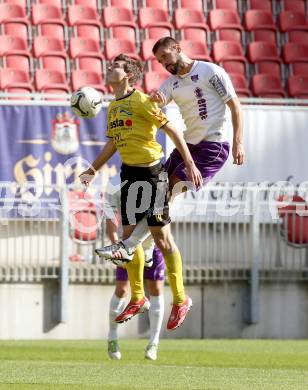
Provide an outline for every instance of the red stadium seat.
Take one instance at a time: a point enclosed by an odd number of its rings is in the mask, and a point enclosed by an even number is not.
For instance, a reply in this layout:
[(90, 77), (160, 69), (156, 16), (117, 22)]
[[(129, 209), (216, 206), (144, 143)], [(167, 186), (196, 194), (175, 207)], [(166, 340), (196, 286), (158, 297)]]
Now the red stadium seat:
[(276, 31), (277, 29), (272, 15), (269, 11), (263, 10), (249, 10), (245, 13), (244, 20), (245, 26), (247, 31), (262, 30)]
[(246, 77), (247, 69), (246, 71), (247, 64), (241, 60), (224, 60), (219, 62), (219, 65), (223, 67), (227, 72), (228, 73), (232, 73), (241, 74)]
[(289, 42), (284, 45), (282, 49), (283, 59), (284, 57), (284, 62), (288, 64), (296, 62), (307, 62), (308, 60), (308, 41), (306, 44), (296, 43)]
[(306, 13), (305, 4), (305, 0), (283, 0), (281, 1), (282, 9), (284, 9), (285, 10), (299, 12), (304, 14)]
[(216, 30), (215, 33), (216, 40), (233, 41), (239, 42), (242, 43), (242, 32), (236, 29), (222, 29), (220, 30)]
[(4, 57), (3, 63), (4, 67), (11, 68), (20, 69), (25, 71), (28, 73), (32, 72), (32, 60), (25, 56), (23, 56), (11, 54)]
[(239, 42), (233, 41), (217, 41), (213, 43), (212, 51), (212, 55), (215, 63), (216, 62), (221, 62), (229, 60), (233, 60), (243, 62), (241, 63), (246, 64), (247, 61), (244, 55), (242, 46)]
[(278, 54), (277, 49), (275, 45), (269, 42), (251, 42), (248, 44), (247, 55), (249, 61), (255, 64), (256, 63), (264, 61), (269, 61), (274, 62), (280, 64), (282, 61), (279, 55)]
[(103, 93), (107, 93), (107, 91), (103, 84), (104, 83), (101, 72), (99, 73), (89, 70), (84, 70), (78, 69), (80, 70), (73, 70), (71, 75), (72, 85), (72, 90), (75, 91), (80, 88), (84, 86), (91, 86)]
[(191, 28), (200, 28), (205, 30), (209, 30), (209, 28), (207, 24), (206, 23), (204, 15), (201, 11), (187, 9), (183, 8), (185, 9), (176, 9), (174, 13), (174, 20), (175, 28), (179, 30), (190, 27)]
[(7, 97), (8, 100), (31, 100), (31, 93), (33, 92), (33, 88), (31, 84), (30, 83), (28, 87), (18, 87), (12, 86), (14, 87), (9, 87), (5, 88), (4, 92), (12, 93), (17, 94), (15, 93), (22, 94), (22, 96), (17, 96)]
[(64, 42), (61, 40), (54, 37), (44, 36), (36, 36), (33, 42), (33, 51), (34, 55), (36, 58), (44, 56), (54, 56), (61, 57), (65, 59), (66, 59), (67, 55), (64, 46)]
[(65, 24), (65, 21), (64, 21), (62, 13), (61, 8), (51, 4), (34, 4), (32, 7), (32, 24), (34, 25), (45, 24), (59, 24), (63, 26), (64, 28)]
[(136, 51), (136, 47), (135, 47), (134, 43), (128, 40), (116, 39), (114, 39), (110, 38), (112, 39), (107, 39), (105, 42), (105, 56), (107, 60), (114, 60), (112, 59), (121, 53), (124, 53), (129, 56), (136, 59), (140, 59), (140, 58)]
[(0, 81), (1, 89), (5, 90), (9, 88), (18, 88), (25, 89), (30, 92), (34, 89), (33, 88), (30, 82), (30, 78), (28, 72), (24, 71), (26, 70), (11, 68), (4, 68), (0, 70)]
[(188, 55), (189, 57), (193, 59), (212, 62), (212, 60), (210, 56), (209, 55), (208, 49), (206, 43), (200, 42), (198, 41), (182, 40), (179, 42), (180, 46), (184, 53)]
[(127, 8), (133, 12), (134, 10), (133, 4), (133, 0), (109, 0), (107, 1), (108, 5), (109, 6), (123, 8)]
[(36, 90), (40, 92), (47, 92), (51, 90), (54, 91), (63, 91), (68, 93), (69, 92), (69, 88), (67, 84), (66, 79), (62, 72), (55, 70), (41, 69), (37, 69), (35, 75), (35, 82)]
[(96, 72), (97, 73), (102, 73), (103, 75), (104, 65), (104, 64), (102, 60), (98, 58), (88, 57), (80, 57), (75, 60), (76, 68), (78, 69), (91, 70)]
[(281, 81), (278, 77), (268, 74), (257, 74), (252, 77), (252, 89), (254, 96), (266, 98), (285, 98), (286, 94), (284, 90), (281, 85)]
[(153, 59), (155, 59), (155, 57), (152, 51), (152, 49), (154, 45), (157, 40), (155, 39), (146, 39), (141, 42), (141, 49), (140, 51), (142, 60), (147, 61)]
[(52, 5), (56, 6), (61, 9), (62, 5), (62, 1), (60, 0), (38, 0), (37, 3), (44, 4)]
[(277, 35), (275, 31), (267, 30), (253, 30), (255, 31), (251, 31), (250, 36), (252, 41), (256, 41), (269, 42), (276, 45), (277, 43)]
[(280, 64), (276, 62), (266, 61), (261, 61), (255, 65), (255, 73), (270, 74), (275, 76), (279, 78), (281, 78), (281, 66)]
[(27, 41), (22, 38), (18, 36), (4, 35), (0, 35), (0, 57), (3, 57), (3, 61), (5, 66), (15, 67), (21, 69), (23, 69), (28, 72), (31, 68), (32, 61), (31, 60), (31, 55), (28, 49)]
[(105, 7), (103, 10), (102, 14), (102, 18), (104, 27), (109, 28), (115, 26), (129, 26), (135, 28), (136, 28), (136, 25), (134, 21), (133, 11), (127, 8), (113, 7)]
[(175, 8), (187, 8), (192, 10), (196, 10), (203, 13), (204, 11), (203, 3), (202, 0), (193, 0), (195, 1), (187, 0), (178, 0), (177, 3), (177, 7)]
[(66, 32), (66, 28), (62, 26), (64, 25), (58, 24), (49, 23), (45, 24), (40, 24), (38, 27), (38, 35), (41, 35), (50, 37), (54, 37), (64, 42), (66, 41), (67, 34)]
[(298, 12), (290, 11), (283, 11), (279, 14), (279, 18), (280, 30), (283, 32), (288, 32), (294, 30), (302, 30), (307, 31), (308, 29), (308, 23), (306, 19), (306, 15), (302, 13)]
[(169, 16), (167, 12), (162, 9), (154, 8), (146, 7), (148, 8), (140, 8), (138, 14), (138, 20), (139, 28), (143, 29), (156, 26), (157, 27), (164, 27), (169, 29), (172, 30), (172, 25), (169, 21)]
[(99, 8), (98, 3), (100, 4), (100, 2), (96, 0), (75, 0), (72, 2), (71, 0), (71, 3), (73, 3), (77, 5), (84, 5), (89, 6), (95, 9), (99, 12)]
[(101, 24), (98, 18), (97, 9), (90, 6), (82, 5), (71, 5), (68, 7), (67, 14), (68, 24), (70, 27), (75, 26), (81, 24), (88, 24), (96, 26), (99, 28), (101, 27)]
[(136, 37), (135, 28), (134, 28), (127, 26), (114, 26), (109, 29), (110, 37), (111, 38), (122, 39), (126, 39), (130, 41), (135, 45), (136, 45)]
[(170, 73), (155, 59), (151, 60), (147, 60), (149, 61), (147, 62), (149, 71), (155, 72), (164, 73), (168, 74), (170, 77)]
[(163, 72), (162, 73), (158, 72), (147, 72), (144, 77), (144, 84), (145, 92), (148, 93), (152, 93), (150, 92), (159, 88), (163, 82), (169, 78), (169, 76), (167, 73)]
[(229, 9), (237, 11), (237, 0), (214, 0), (214, 7), (212, 8), (219, 9)]
[(204, 43), (209, 41), (208, 39), (209, 31), (203, 29), (192, 27), (186, 27), (188, 28), (183, 28), (181, 31), (181, 37), (183, 40), (200, 41)]
[(29, 26), (27, 24), (16, 22), (11, 22), (9, 21), (2, 24), (2, 34), (7, 35), (12, 35), (21, 37), (23, 40), (27, 41), (29, 38), (29, 29), (28, 31)]
[(145, 7), (156, 8), (161, 9), (168, 13), (169, 13), (169, 9), (168, 5), (169, 1), (167, 0), (146, 0), (144, 1), (144, 5)]
[(293, 75), (288, 78), (288, 92), (291, 97), (296, 98), (301, 98), (308, 99), (308, 75)]
[(239, 16), (236, 11), (229, 9), (219, 9), (215, 10), (211, 10), (209, 13), (209, 24), (211, 29), (215, 31), (215, 30), (226, 29), (233, 29), (241, 31), (243, 30), (243, 26), (241, 24)]
[(149, 27), (145, 29), (145, 33), (147, 38), (157, 40), (163, 37), (172, 36), (173, 34), (171, 29), (167, 27), (153, 26), (154, 27)]
[(88, 38), (74, 37), (70, 39), (69, 47), (70, 55), (71, 58), (90, 57), (99, 58), (97, 59), (103, 60), (104, 58), (101, 52), (100, 46), (98, 42), (94, 39)]
[(306, 62), (297, 62), (290, 64), (290, 69), (291, 69), (290, 73), (294, 75), (297, 75), (308, 76), (308, 61)]
[(297, 30), (293, 31), (288, 31), (290, 32), (286, 33), (287, 41), (289, 42), (298, 43), (302, 44), (304, 42), (308, 42), (308, 31), (304, 31)]
[(248, 0), (247, 5), (247, 9), (256, 10), (265, 10), (271, 12), (272, 12), (272, 0)]
[(229, 73), (229, 75), (233, 85), (236, 92), (239, 97), (250, 97), (251, 95), (251, 93), (248, 87), (248, 84), (246, 79), (242, 74), (234, 73)]
[(22, 5), (11, 3), (3, 3), (1, 4), (0, 5), (0, 23), (6, 23), (10, 21), (12, 22), (21, 23), (28, 25), (29, 21), (26, 14), (26, 9)]

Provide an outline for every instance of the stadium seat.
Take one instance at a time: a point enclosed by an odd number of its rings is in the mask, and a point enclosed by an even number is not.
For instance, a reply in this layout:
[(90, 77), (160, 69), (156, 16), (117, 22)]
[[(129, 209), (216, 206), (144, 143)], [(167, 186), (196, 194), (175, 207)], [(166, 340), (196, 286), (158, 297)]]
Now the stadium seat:
[(70, 2), (72, 5), (72, 3), (76, 5), (84, 5), (89, 6), (97, 10), (98, 14), (100, 13), (101, 9), (101, 1), (99, 0), (75, 0)]
[(278, 62), (266, 61), (262, 61), (255, 64), (255, 73), (270, 74), (275, 76), (279, 78), (281, 78), (281, 72), (282, 74), (281, 68), (281, 64), (277, 63)]
[(308, 23), (306, 19), (306, 15), (302, 13), (298, 12), (290, 11), (282, 11), (279, 15), (279, 20), (280, 30), (283, 32), (287, 32), (295, 30), (302, 30), (307, 31), (308, 29)]
[(109, 37), (111, 38), (122, 39), (126, 39), (130, 41), (135, 45), (136, 45), (136, 29), (129, 26), (114, 26), (110, 28), (109, 29)]
[(228, 9), (235, 10), (237, 13), (237, 0), (214, 0), (213, 3), (213, 8), (216, 9)]
[(52, 5), (56, 6), (61, 9), (62, 7), (62, 1), (60, 0), (37, 0), (36, 2), (41, 4), (45, 4)]
[[(308, 246), (308, 218), (307, 213), (308, 207), (304, 199), (300, 196), (296, 195), (291, 198), (285, 195), (280, 197), (276, 200), (285, 203), (280, 206), (278, 204), (278, 212), (281, 219), (280, 232), (282, 238), (286, 241), (287, 245), (300, 248)], [(284, 205), (286, 203), (288, 205)]]
[(308, 60), (308, 42), (305, 44), (288, 42), (283, 46), (282, 51), (284, 62), (288, 64), (296, 62), (307, 62)]
[(269, 11), (263, 10), (247, 10), (244, 16), (244, 22), (246, 30), (250, 32), (256, 30), (262, 30), (277, 31), (277, 27), (276, 26), (272, 15)]
[(12, 68), (2, 68), (4, 69), (0, 69), (0, 81), (1, 89), (6, 89), (11, 87), (18, 88), (24, 88), (30, 91), (34, 90), (33, 89), (32, 86), (30, 82), (30, 78), (29, 73), (24, 70), (20, 69)]
[(290, 74), (297, 75), (308, 76), (308, 61), (304, 62), (295, 62), (291, 64), (290, 65)]
[[(196, 10), (203, 13), (205, 11), (202, 0), (193, 0), (195, 1), (187, 0), (177, 0), (175, 9), (183, 8), (187, 8), (192, 10)], [(205, 8), (206, 6), (206, 0), (205, 3)]]
[(251, 95), (251, 93), (248, 87), (247, 79), (241, 74), (235, 73), (229, 73), (229, 76), (231, 80), (233, 85), (236, 92), (239, 97), (250, 97)]
[(205, 30), (201, 28), (189, 27), (181, 29), (180, 34), (181, 32), (181, 39), (185, 40), (198, 41), (209, 43), (210, 43), (209, 34), (210, 36), (209, 31)]
[(45, 24), (41, 24), (37, 26), (37, 34), (39, 35), (57, 38), (58, 39), (64, 42), (65, 47), (66, 46), (67, 38), (68, 34), (66, 28), (67, 27), (60, 24), (47, 23)]
[(148, 8), (140, 8), (138, 14), (138, 20), (139, 28), (143, 29), (156, 26), (157, 27), (164, 27), (170, 29), (171, 31), (173, 27), (172, 25), (169, 21), (169, 16), (167, 12), (162, 9), (154, 8), (146, 7)]
[(66, 59), (67, 55), (64, 46), (64, 42), (61, 40), (54, 37), (44, 36), (36, 36), (33, 42), (33, 53), (36, 58), (44, 56), (54, 56), (61, 57), (65, 59)]
[(71, 5), (68, 7), (67, 14), (68, 26), (72, 27), (81, 24), (88, 24), (96, 26), (100, 29), (101, 25), (96, 9), (90, 6), (84, 5)]
[(91, 70), (96, 72), (97, 73), (102, 73), (103, 75), (104, 69), (104, 61), (98, 58), (88, 57), (81, 57), (75, 59), (75, 65), (76, 69)]
[(147, 61), (153, 59), (155, 59), (155, 57), (152, 51), (152, 49), (154, 45), (157, 40), (155, 39), (146, 39), (141, 42), (141, 47), (140, 51), (141, 57), (143, 61)]
[(308, 75), (293, 75), (288, 78), (288, 92), (291, 97), (295, 98), (299, 98), (308, 99)]
[(252, 41), (256, 41), (269, 42), (273, 44), (277, 45), (277, 34), (275, 31), (267, 30), (255, 30), (250, 32), (250, 40)]
[(289, 32), (285, 34), (287, 41), (288, 42), (298, 43), (302, 44), (304, 42), (308, 42), (308, 31), (305, 31), (296, 30), (292, 31), (289, 31)]
[(99, 43), (94, 39), (88, 38), (74, 37), (70, 39), (69, 47), (70, 57), (74, 59), (74, 58), (87, 57), (93, 57), (102, 60), (104, 59), (104, 56), (102, 55)]
[(81, 69), (77, 70), (73, 70), (71, 74), (72, 90), (75, 91), (80, 88), (84, 86), (91, 86), (103, 93), (107, 93), (102, 76), (102, 74), (91, 70), (86, 70)]
[(7, 22), (3, 22), (1, 28), (1, 33), (5, 35), (12, 35), (21, 37), (23, 40), (27, 41), (31, 39), (31, 33), (29, 35), (29, 32), (31, 32), (31, 28), (29, 30), (29, 25), (25, 24), (26, 23), (14, 22), (9, 21)]
[(108, 61), (113, 60), (113, 58), (121, 53), (124, 53), (136, 59), (141, 59), (136, 51), (136, 47), (133, 42), (123, 39), (111, 39), (113, 38), (105, 40), (105, 56)]
[(167, 75), (170, 76), (170, 74), (156, 59), (152, 59), (147, 61), (149, 71), (163, 73), (169, 74)]
[(18, 23), (22, 23), (28, 26), (29, 22), (29, 21), (26, 14), (26, 8), (19, 4), (9, 3), (1, 3), (0, 6), (0, 23), (6, 23), (10, 21), (13, 22)]
[(64, 28), (65, 24), (65, 21), (64, 21), (61, 9), (55, 5), (51, 4), (34, 4), (32, 7), (32, 24), (34, 25), (45, 24), (59, 24), (63, 26)]
[(281, 85), (281, 80), (276, 76), (268, 74), (257, 74), (252, 76), (252, 91), (255, 97), (272, 98), (285, 98), (286, 94), (284, 90)]
[(218, 63), (229, 60), (229, 61), (234, 60), (246, 64), (247, 60), (244, 55), (243, 49), (241, 44), (239, 42), (233, 41), (216, 41), (213, 45), (212, 50), (212, 54), (214, 62), (218, 62)]
[(31, 94), (33, 92), (33, 88), (31, 84), (30, 83), (28, 87), (17, 87), (19, 86), (8, 87), (4, 89), (5, 92), (12, 93), (17, 94), (15, 93), (22, 94), (22, 96), (15, 96), (7, 97), (8, 100), (30, 100), (32, 99)]
[(209, 27), (206, 23), (206, 21), (203, 13), (197, 10), (192, 9), (192, 10), (183, 8), (185, 9), (176, 9), (174, 13), (174, 24), (176, 29), (179, 30), (190, 27), (191, 28), (199, 28), (203, 29), (208, 32), (209, 28)]
[(164, 10), (164, 12), (170, 13), (169, 12), (169, 7), (168, 5), (169, 1), (167, 0), (144, 0), (143, 2), (143, 6), (145, 7), (156, 8)]
[(103, 24), (105, 28), (109, 28), (115, 26), (129, 26), (135, 28), (137, 27), (134, 21), (134, 18), (132, 10), (127, 8), (113, 7), (105, 7), (102, 12), (102, 16)]
[(55, 70), (41, 69), (37, 69), (35, 75), (35, 86), (37, 91), (42, 92), (56, 92), (60, 91), (69, 93), (69, 88), (67, 84), (66, 79), (62, 72)]
[(159, 88), (163, 82), (169, 78), (169, 76), (167, 73), (163, 72), (147, 72), (144, 76), (144, 88), (146, 93), (152, 93), (150, 92)]
[(197, 41), (186, 40), (182, 40), (179, 42), (180, 46), (184, 53), (188, 55), (189, 57), (193, 59), (212, 62), (212, 58), (210, 57), (206, 43), (201, 42)]
[(129, 9), (132, 13), (134, 10), (134, 6), (133, 4), (134, 0), (107, 0), (108, 7), (109, 6), (122, 8), (126, 8)]
[(27, 41), (22, 38), (18, 36), (4, 35), (0, 35), (0, 57), (3, 57), (4, 66), (13, 66), (22, 69), (26, 70), (28, 72), (32, 66), (31, 55), (28, 49)]
[(257, 63), (265, 61), (269, 61), (280, 64), (282, 61), (279, 55), (278, 56), (277, 48), (274, 43), (267, 42), (263, 42), (259, 41), (261, 42), (250, 42), (248, 45), (247, 52), (247, 56), (250, 62), (254, 64)]
[(247, 3), (247, 9), (254, 10), (265, 10), (271, 12), (272, 12), (272, 0), (248, 0)]
[(227, 72), (228, 73), (242, 74), (245, 78), (246, 77), (247, 71), (247, 64), (241, 60), (223, 60), (219, 62), (219, 65), (223, 67)]
[(226, 29), (233, 29), (241, 31), (243, 31), (243, 27), (241, 24), (239, 16), (237, 12), (231, 9), (218, 9), (214, 10), (209, 11), (209, 24), (211, 29), (215, 31), (215, 30)]
[(305, 0), (282, 0), (281, 3), (281, 8), (284, 10), (299, 12), (304, 14), (306, 13), (305, 4)]
[(216, 40), (233, 41), (240, 42), (241, 44), (243, 39), (242, 37), (242, 33), (240, 30), (234, 29), (222, 29), (220, 30), (216, 30), (215, 32), (215, 36)]
[(23, 70), (30, 74), (33, 71), (32, 58), (27, 58), (29, 57), (11, 54), (4, 57), (3, 58), (3, 66), (8, 68), (12, 68), (19, 69)]
[(171, 36), (175, 35), (173, 34), (173, 30), (167, 27), (153, 26), (154, 27), (149, 27), (144, 30), (145, 36), (150, 39), (153, 39), (157, 40), (163, 37)]

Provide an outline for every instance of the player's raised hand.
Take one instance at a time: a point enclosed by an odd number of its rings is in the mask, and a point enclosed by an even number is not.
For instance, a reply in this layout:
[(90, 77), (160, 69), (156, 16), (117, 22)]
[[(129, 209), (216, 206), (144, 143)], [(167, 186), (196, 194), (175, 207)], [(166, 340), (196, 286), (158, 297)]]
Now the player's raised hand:
[(86, 186), (89, 186), (90, 182), (94, 179), (95, 175), (95, 172), (93, 168), (89, 168), (83, 172), (79, 175), (79, 178), (82, 184)]
[(233, 158), (233, 164), (240, 165), (242, 165), (244, 162), (245, 155), (244, 148), (242, 143), (234, 143), (233, 146), (232, 150)]
[(150, 97), (152, 101), (156, 102), (159, 106), (163, 106), (167, 104), (167, 101), (165, 96), (161, 91), (155, 90), (150, 93)]
[(203, 178), (201, 173), (194, 163), (191, 164), (187, 165), (186, 166), (186, 174), (188, 178), (192, 183), (196, 189), (199, 189), (203, 184)]

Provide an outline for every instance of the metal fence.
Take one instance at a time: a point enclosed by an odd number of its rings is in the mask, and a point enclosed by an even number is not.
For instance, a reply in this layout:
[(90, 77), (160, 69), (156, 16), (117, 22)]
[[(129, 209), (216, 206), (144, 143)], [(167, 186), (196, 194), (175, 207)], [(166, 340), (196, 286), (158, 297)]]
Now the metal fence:
[[(299, 204), (301, 215), (296, 214), (293, 207), (286, 207), (290, 200), (279, 203), (276, 195), (270, 196), (270, 188), (253, 187), (217, 186), (207, 187), (196, 194), (189, 193), (176, 199), (172, 207), (172, 231), (182, 254), (185, 283), (200, 283), (229, 280), (250, 280), (252, 273), (257, 272), (259, 278), (266, 280), (308, 280), (308, 274), (307, 226), (308, 212)], [(1, 191), (0, 206), (0, 282), (38, 282), (44, 279), (67, 278), (70, 282), (93, 283), (112, 283), (114, 279), (114, 266), (108, 262), (102, 262), (94, 253), (95, 248), (108, 243), (104, 230), (104, 222), (101, 198), (97, 189), (84, 200), (80, 189), (51, 187), (43, 190), (29, 186), (23, 187), (3, 183), (0, 187)], [(43, 197), (46, 192), (53, 195)], [(96, 224), (93, 230), (94, 219)]]

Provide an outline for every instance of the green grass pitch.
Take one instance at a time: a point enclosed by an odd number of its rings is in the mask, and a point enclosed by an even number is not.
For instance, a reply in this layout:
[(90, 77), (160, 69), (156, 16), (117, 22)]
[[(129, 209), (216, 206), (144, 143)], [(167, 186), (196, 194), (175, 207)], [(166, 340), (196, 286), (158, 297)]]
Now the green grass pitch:
[(144, 360), (144, 351), (147, 340), (121, 340), (122, 361), (111, 361), (106, 354), (106, 341), (0, 341), (0, 390), (23, 389), (36, 390), (49, 389), (66, 390), (89, 389), (124, 390), (164, 390), (250, 390), (255, 389), (274, 390), (308, 390), (308, 341), (252, 340), (161, 340), (158, 360), (154, 362)]

